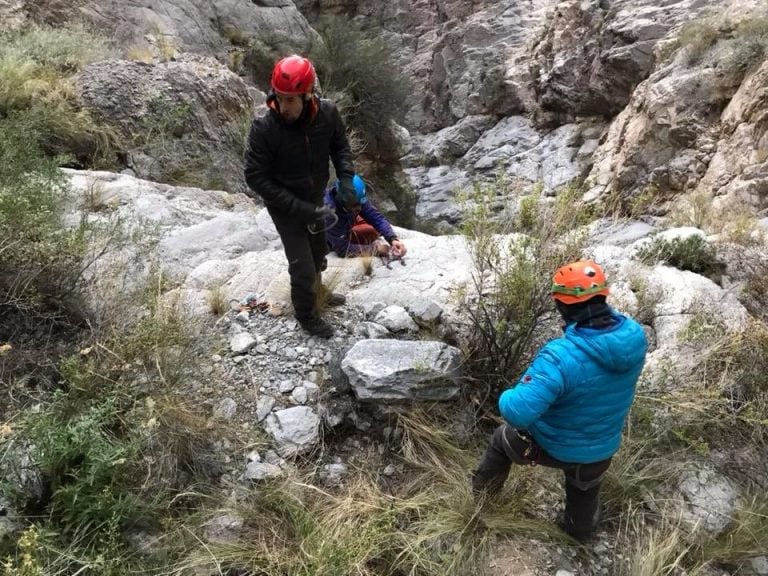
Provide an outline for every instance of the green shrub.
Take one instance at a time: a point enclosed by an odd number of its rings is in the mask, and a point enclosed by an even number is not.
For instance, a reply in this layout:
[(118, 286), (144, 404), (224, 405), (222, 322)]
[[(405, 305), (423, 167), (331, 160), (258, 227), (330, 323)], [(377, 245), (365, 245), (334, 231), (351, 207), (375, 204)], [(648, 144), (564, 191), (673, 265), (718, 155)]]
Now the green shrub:
[(665, 263), (681, 270), (686, 270), (709, 277), (714, 280), (718, 280), (722, 270), (722, 264), (717, 260), (716, 251), (704, 238), (698, 235), (692, 235), (685, 238), (675, 238), (668, 240), (661, 237), (656, 237), (638, 251), (637, 256), (640, 260), (647, 264)]
[(18, 34), (4, 35), (0, 40), (0, 54), (15, 53), (40, 66), (62, 73), (69, 73), (78, 71), (83, 66), (94, 61), (106, 59), (114, 55), (115, 51), (105, 38), (95, 35), (83, 26), (75, 26), (60, 28), (32, 28)]
[(139, 509), (139, 501), (123, 487), (133, 477), (130, 465), (136, 456), (137, 447), (120, 437), (125, 433), (120, 417), (120, 411), (115, 399), (109, 397), (80, 408), (75, 416), (57, 413), (61, 396), (54, 396), (51, 408), (32, 417), (26, 431), (33, 450), (33, 459), (40, 470), (50, 493), (50, 501), (45, 503), (51, 519), (62, 531), (69, 533), (94, 525), (104, 525), (116, 519), (122, 527), (135, 520)]
[(397, 158), (397, 144), (389, 122), (401, 120), (405, 101), (409, 91), (408, 83), (392, 57), (392, 50), (380, 39), (372, 37), (364, 33), (346, 18), (332, 18), (322, 21), (318, 27), (323, 43), (312, 48), (310, 55), (316, 65), (323, 89), (327, 92), (337, 92), (342, 94), (339, 105), (349, 128), (358, 131), (363, 141), (364, 153), (374, 159), (391, 160)]
[(88, 228), (85, 224), (67, 229), (63, 223), (63, 210), (70, 193), (66, 180), (58, 170), (55, 161), (46, 159), (37, 145), (34, 131), (23, 124), (7, 121), (0, 121), (0, 230), (2, 257), (0, 261), (0, 306), (29, 310), (58, 306), (62, 300), (73, 292), (81, 278), (81, 262), (85, 253)]
[(280, 56), (278, 52), (269, 46), (261, 38), (254, 38), (248, 44), (243, 57), (243, 66), (248, 72), (254, 83), (265, 91), (269, 91), (271, 74), (274, 65)]
[(768, 17), (758, 17), (756, 18), (748, 18), (738, 23), (730, 39), (724, 40), (722, 61), (723, 67), (731, 73), (736, 72), (743, 75), (763, 61), (768, 52)]
[[(497, 196), (507, 196), (506, 183), (500, 179), (493, 185), (486, 186), (478, 185), (468, 197), (464, 228), (472, 252), (473, 266), (471, 285), (463, 293), (463, 308), (467, 317), (467, 353), (472, 376), (498, 389), (514, 383), (535, 351), (542, 325), (553, 310), (550, 288), (552, 275), (559, 265), (580, 258), (585, 235), (578, 230), (590, 217), (585, 209), (579, 208), (577, 202), (581, 192), (577, 186), (567, 187), (559, 191), (554, 201), (542, 201), (535, 195), (524, 200), (513, 222), (495, 220), (490, 217), (496, 208)], [(526, 235), (499, 236), (523, 229)]]
[(105, 41), (86, 32), (81, 28), (55, 30), (47, 28), (35, 28), (22, 33), (0, 35), (0, 122), (12, 121), (23, 125), (34, 134), (39, 148), (50, 156), (64, 156), (58, 162), (76, 163), (81, 166), (109, 167), (114, 165), (118, 139), (115, 132), (97, 121), (77, 104), (71, 78), (81, 67), (92, 61), (108, 57), (111, 53)]
[(762, 61), (768, 49), (768, 17), (752, 15), (736, 23), (723, 20), (719, 24), (711, 18), (694, 21), (683, 26), (675, 42), (670, 46), (670, 50), (685, 49), (686, 64), (690, 66), (700, 63), (706, 55), (711, 55), (716, 65), (723, 68), (728, 76), (740, 82), (744, 74)]
[(679, 34), (678, 39), (678, 46), (685, 48), (686, 52), (687, 63), (690, 65), (699, 61), (709, 49), (717, 43), (723, 33), (709, 20), (699, 20), (684, 25)]
[(703, 345), (710, 344), (721, 339), (726, 333), (726, 327), (717, 317), (710, 313), (699, 311), (692, 316), (686, 326), (679, 331), (677, 336), (682, 341), (687, 342), (693, 345)]

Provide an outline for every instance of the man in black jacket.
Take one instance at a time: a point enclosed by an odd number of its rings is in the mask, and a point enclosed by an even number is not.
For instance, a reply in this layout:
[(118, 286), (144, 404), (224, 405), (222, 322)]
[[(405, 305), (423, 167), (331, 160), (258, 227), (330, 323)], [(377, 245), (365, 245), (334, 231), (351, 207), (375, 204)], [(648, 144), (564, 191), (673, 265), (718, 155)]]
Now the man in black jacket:
[[(352, 182), (354, 167), (344, 125), (336, 107), (331, 101), (319, 98), (314, 94), (315, 70), (310, 61), (294, 54), (281, 60), (275, 65), (271, 79), (271, 90), (267, 99), (268, 110), (263, 116), (255, 118), (251, 126), (245, 158), (245, 177), (250, 189), (262, 198), (281, 238), (289, 265), (291, 296), (296, 318), (304, 329), (311, 334), (326, 338), (333, 336), (333, 327), (318, 315), (316, 303), (318, 289), (323, 289), (320, 278), (328, 250), (324, 232), (324, 218), (331, 209), (323, 206), (323, 194), (329, 179), (329, 156), (342, 186), (341, 195), (354, 203), (355, 194)], [(343, 303), (344, 296), (331, 294), (328, 303), (334, 306)]]

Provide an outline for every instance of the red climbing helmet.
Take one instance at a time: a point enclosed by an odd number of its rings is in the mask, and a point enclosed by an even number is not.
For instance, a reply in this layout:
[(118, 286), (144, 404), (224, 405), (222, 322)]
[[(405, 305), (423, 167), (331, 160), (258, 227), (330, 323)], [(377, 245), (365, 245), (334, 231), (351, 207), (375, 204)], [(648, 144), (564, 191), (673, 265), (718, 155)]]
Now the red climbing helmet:
[(609, 291), (604, 273), (601, 267), (593, 261), (583, 260), (564, 265), (557, 270), (553, 278), (551, 289), (554, 299), (566, 304), (572, 304), (584, 302), (597, 295), (608, 295)]
[(271, 78), (271, 86), (274, 91), (281, 94), (288, 95), (304, 94), (311, 92), (314, 86), (316, 77), (314, 67), (311, 62), (307, 59), (297, 55), (292, 55), (278, 61), (273, 70)]

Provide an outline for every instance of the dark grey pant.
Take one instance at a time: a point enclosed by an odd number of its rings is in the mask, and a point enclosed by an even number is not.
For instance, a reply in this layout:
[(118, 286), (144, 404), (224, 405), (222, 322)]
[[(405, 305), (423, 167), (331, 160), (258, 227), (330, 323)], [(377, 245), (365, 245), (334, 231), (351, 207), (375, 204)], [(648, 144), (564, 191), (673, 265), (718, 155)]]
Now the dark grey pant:
[(279, 211), (268, 208), (269, 213), (281, 238), (285, 253), (289, 266), (291, 293), (291, 298), (296, 317), (299, 321), (310, 319), (316, 315), (315, 305), (318, 275), (324, 268), (328, 251), (324, 231), (313, 235), (309, 232), (307, 225), (296, 218)]
[(498, 427), (494, 432), (490, 443), (478, 468), (473, 474), (472, 485), (474, 493), (496, 494), (501, 489), (508, 476), (512, 463), (544, 466), (564, 470), (566, 501), (563, 527), (568, 533), (577, 537), (586, 536), (595, 530), (599, 512), (599, 492), (602, 479), (610, 465), (611, 459), (587, 464), (567, 463), (553, 458), (527, 435), (506, 424)]

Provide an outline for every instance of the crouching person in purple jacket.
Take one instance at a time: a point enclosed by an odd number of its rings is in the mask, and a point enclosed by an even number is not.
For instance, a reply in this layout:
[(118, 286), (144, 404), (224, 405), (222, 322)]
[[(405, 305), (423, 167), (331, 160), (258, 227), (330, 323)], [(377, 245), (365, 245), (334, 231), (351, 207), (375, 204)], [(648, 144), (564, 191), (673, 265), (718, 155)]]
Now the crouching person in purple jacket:
[(341, 257), (370, 256), (387, 256), (393, 259), (402, 258), (407, 252), (405, 245), (397, 236), (388, 220), (374, 207), (367, 197), (365, 184), (360, 176), (355, 175), (352, 180), (354, 191), (354, 197), (350, 194), (342, 194), (339, 190), (338, 182), (325, 191), (324, 202), (334, 210), (336, 216), (326, 216), (326, 240), (329, 248)]
[(605, 275), (599, 265), (591, 261), (579, 261), (560, 267), (554, 276), (551, 290), (558, 310), (566, 324), (563, 336), (550, 341), (543, 347), (515, 386), (504, 391), (499, 398), (499, 409), (506, 423), (496, 429), (482, 461), (472, 477), (472, 488), (476, 495), (493, 495), (502, 488), (512, 464), (541, 465), (564, 470), (565, 478), (565, 510), (560, 526), (570, 535), (581, 540), (589, 538), (595, 531), (599, 518), (599, 492), (602, 479), (620, 445), (623, 426), (635, 394), (635, 387), (644, 365), (647, 343), (643, 329), (637, 322), (614, 311), (606, 302), (608, 291)]

